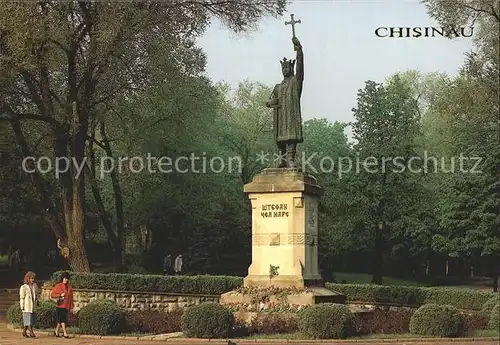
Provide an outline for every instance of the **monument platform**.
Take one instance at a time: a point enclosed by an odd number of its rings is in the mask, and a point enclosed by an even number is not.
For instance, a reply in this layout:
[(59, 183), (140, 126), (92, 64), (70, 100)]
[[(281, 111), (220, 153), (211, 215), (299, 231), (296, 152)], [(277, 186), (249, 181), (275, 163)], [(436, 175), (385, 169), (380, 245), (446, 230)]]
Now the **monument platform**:
[(220, 300), (220, 304), (232, 307), (236, 310), (241, 311), (253, 312), (270, 311), (282, 311), (298, 309), (315, 304), (322, 303), (328, 303), (345, 304), (346, 300), (346, 295), (331, 291), (323, 287), (314, 287), (302, 289), (290, 288), (263, 287), (259, 288), (254, 287), (252, 288), (243, 288), (223, 294)]

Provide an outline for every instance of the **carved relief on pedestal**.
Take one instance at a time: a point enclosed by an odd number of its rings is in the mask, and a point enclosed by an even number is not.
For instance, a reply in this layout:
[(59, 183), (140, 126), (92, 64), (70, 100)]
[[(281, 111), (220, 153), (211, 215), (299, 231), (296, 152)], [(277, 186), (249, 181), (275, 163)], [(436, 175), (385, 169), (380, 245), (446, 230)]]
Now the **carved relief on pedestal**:
[(317, 235), (313, 234), (294, 233), (290, 234), (284, 233), (274, 233), (270, 234), (256, 234), (252, 236), (252, 245), (257, 246), (269, 246), (273, 245), (278, 246), (283, 244), (290, 245), (306, 245), (313, 246), (317, 244)]

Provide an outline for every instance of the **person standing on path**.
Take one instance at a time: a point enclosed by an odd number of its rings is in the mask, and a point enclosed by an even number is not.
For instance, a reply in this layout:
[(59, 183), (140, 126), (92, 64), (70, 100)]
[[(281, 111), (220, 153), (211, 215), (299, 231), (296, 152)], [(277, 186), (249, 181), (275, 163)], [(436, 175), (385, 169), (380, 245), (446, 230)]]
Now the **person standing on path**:
[(62, 327), (63, 333), (64, 338), (69, 338), (66, 327), (68, 324), (68, 312), (73, 311), (74, 305), (72, 288), (69, 282), (70, 276), (68, 272), (64, 272), (61, 277), (61, 282), (57, 284), (54, 288), (51, 293), (51, 298), (55, 300), (57, 305), (56, 306), (57, 325), (54, 334), (57, 337), (59, 337), (59, 328)]
[(175, 274), (177, 275), (182, 274), (182, 264), (183, 266), (182, 254), (179, 254), (175, 260), (174, 266)]
[(165, 276), (166, 275), (172, 275), (172, 258), (170, 254), (168, 254), (164, 259), (163, 268)]
[[(34, 272), (28, 271), (24, 277), (24, 284), (20, 288), (20, 307), (22, 311), (23, 315), (23, 326), (24, 326), (22, 334), (25, 337), (37, 338), (34, 333), (33, 328), (35, 321), (35, 315), (36, 309), (39, 303), (39, 290), (37, 285), (35, 281), (36, 274)], [(28, 333), (27, 335), (28, 328), (30, 333), (28, 337)]]

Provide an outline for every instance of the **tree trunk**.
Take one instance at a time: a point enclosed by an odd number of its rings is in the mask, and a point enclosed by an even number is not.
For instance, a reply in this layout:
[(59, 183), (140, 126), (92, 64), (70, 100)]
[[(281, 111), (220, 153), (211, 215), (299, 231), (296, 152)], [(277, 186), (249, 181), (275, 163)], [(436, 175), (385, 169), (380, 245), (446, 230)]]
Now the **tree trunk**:
[(118, 271), (120, 271), (122, 264), (122, 254), (121, 245), (118, 237), (114, 232), (112, 223), (101, 196), (96, 176), (96, 167), (94, 147), (94, 129), (92, 127), (88, 147), (89, 151), (88, 154), (90, 162), (88, 169), (89, 175), (89, 180), (96, 205), (98, 209), (100, 219), (105, 230), (110, 247), (113, 253), (113, 258), (114, 264)]
[(492, 263), (491, 267), (492, 267), (491, 277), (493, 281), (492, 285), (493, 289), (493, 292), (498, 292), (498, 283), (500, 270), (500, 266), (499, 257), (493, 257), (492, 259)]
[(65, 219), (70, 220), (70, 222), (66, 222), (67, 246), (69, 250), (69, 254), (67, 258), (70, 268), (76, 272), (90, 272), (90, 268), (87, 255), (84, 244), (84, 240), (85, 236), (84, 231), (85, 227), (84, 214), (84, 195), (85, 191), (84, 186), (84, 177), (82, 176), (78, 179), (73, 179), (72, 184), (73, 194), (65, 193), (64, 211), (65, 215)]
[[(385, 196), (386, 195), (382, 194), (379, 199), (376, 211), (376, 219), (378, 220), (378, 224), (375, 225), (375, 232), (374, 255), (374, 261), (372, 283), (382, 285), (383, 283), (383, 261), (384, 243), (383, 239), (384, 225), (384, 220)], [(385, 173), (382, 173), (380, 183), (382, 192), (385, 193), (386, 177), (387, 177)]]
[(375, 284), (382, 285), (383, 281), (383, 248), (382, 233), (383, 229), (376, 226), (375, 229), (375, 238), (374, 251), (373, 274), (371, 283)]
[[(110, 173), (112, 184), (115, 203), (116, 220), (117, 236), (120, 247), (120, 261), (119, 270), (123, 270), (126, 265), (126, 242), (124, 222), (123, 202), (120, 184), (118, 174), (114, 168)], [(103, 120), (100, 125), (100, 130), (102, 138), (103, 138), (104, 148), (108, 157), (113, 158), (113, 153), (105, 129), (105, 124)]]

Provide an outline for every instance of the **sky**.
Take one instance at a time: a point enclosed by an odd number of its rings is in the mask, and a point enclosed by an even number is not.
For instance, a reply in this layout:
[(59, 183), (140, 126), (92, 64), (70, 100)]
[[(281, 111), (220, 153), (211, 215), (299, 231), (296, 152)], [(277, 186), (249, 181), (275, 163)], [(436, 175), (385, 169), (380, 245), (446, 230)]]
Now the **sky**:
[[(291, 26), (286, 24), (292, 12), (302, 22), (296, 25), (296, 35), (302, 43), (304, 53), (305, 77), (302, 98), (302, 112), (303, 120), (314, 118), (326, 118), (331, 121), (349, 122), (353, 120), (352, 108), (356, 106), (357, 93), (368, 79), (381, 82), (393, 74), (415, 68), (423, 73), (442, 72), (452, 75), (457, 73), (465, 58), (464, 54), (472, 48), (472, 38), (460, 38), (452, 40), (440, 37), (416, 38), (378, 38), (374, 32), (377, 27), (417, 27), (440, 26), (437, 22), (428, 15), (426, 7), (417, 0), (305, 0), (293, 1), (282, 18), (266, 18), (261, 21), (257, 30), (249, 33), (236, 35), (227, 29), (218, 21), (214, 21), (199, 43), (207, 55), (207, 76), (216, 82), (226, 81), (236, 88), (238, 83), (246, 79), (273, 86), (283, 80), (279, 62), (283, 57), (296, 58), (291, 40), (292, 36)], [(352, 137), (349, 128), (346, 135)]]

